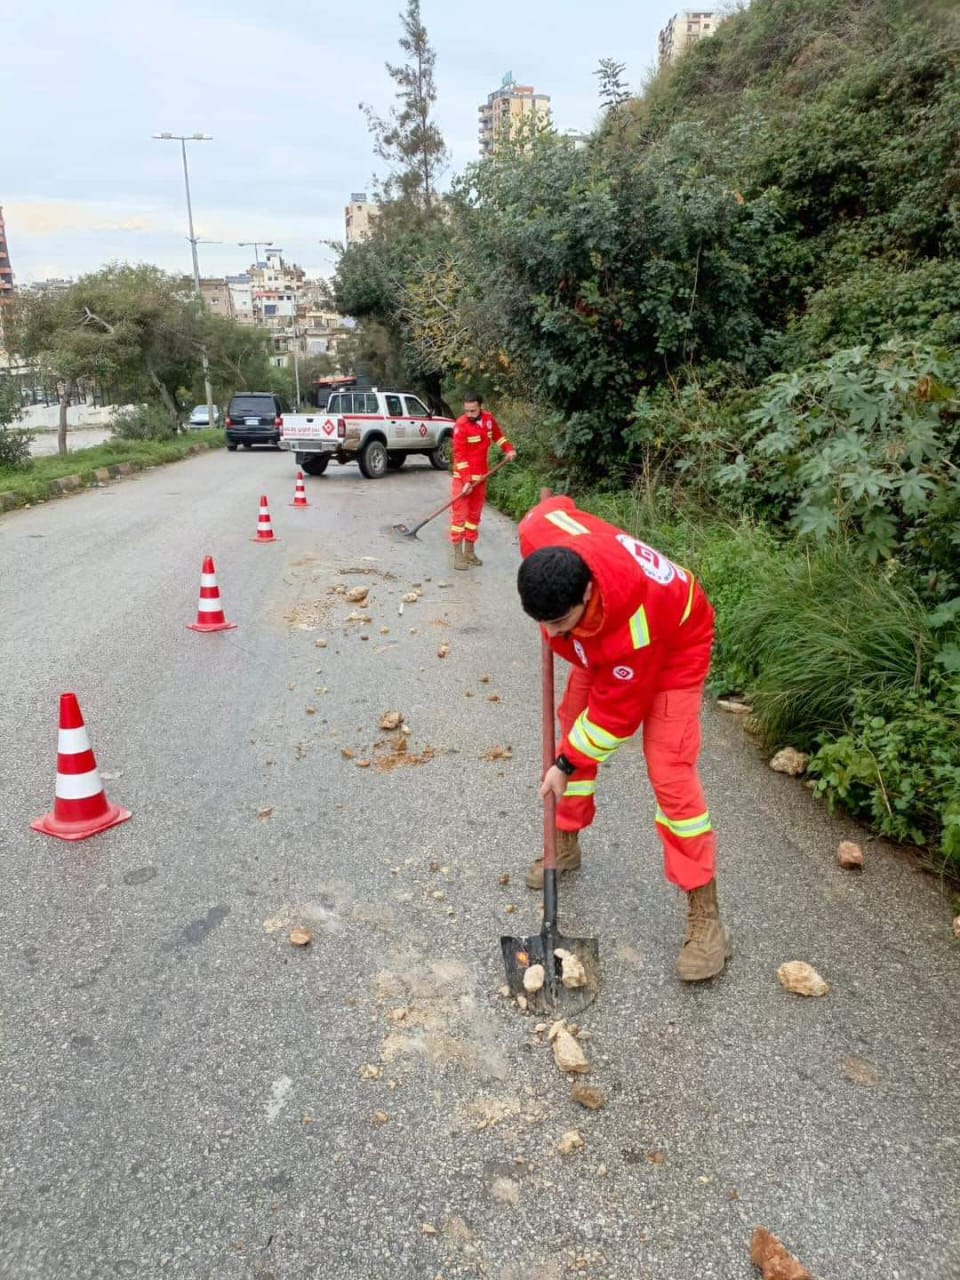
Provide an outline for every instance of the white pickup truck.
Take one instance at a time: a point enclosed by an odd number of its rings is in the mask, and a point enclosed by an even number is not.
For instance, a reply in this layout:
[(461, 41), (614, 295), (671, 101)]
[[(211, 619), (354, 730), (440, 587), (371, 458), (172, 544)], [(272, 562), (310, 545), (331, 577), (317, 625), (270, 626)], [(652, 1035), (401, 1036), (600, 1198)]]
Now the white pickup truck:
[(449, 467), (452, 445), (453, 419), (433, 415), (416, 395), (404, 392), (374, 390), (333, 392), (325, 408), (312, 414), (283, 415), (279, 446), (294, 453), (297, 465), (310, 475), (322, 475), (333, 458), (341, 465), (356, 460), (364, 477), (373, 479), (382, 477), (389, 469), (400, 469), (410, 454), (426, 454), (435, 470)]

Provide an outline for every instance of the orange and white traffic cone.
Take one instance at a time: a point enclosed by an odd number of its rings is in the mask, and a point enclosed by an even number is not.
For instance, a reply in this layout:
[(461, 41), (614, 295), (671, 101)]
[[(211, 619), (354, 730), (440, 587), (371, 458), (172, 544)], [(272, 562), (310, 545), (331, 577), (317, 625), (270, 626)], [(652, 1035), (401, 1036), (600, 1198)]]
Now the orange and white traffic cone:
[(288, 506), (299, 508), (306, 508), (311, 505), (307, 500), (304, 483), (304, 479), (302, 471), (298, 471), (297, 475), (294, 500)]
[(199, 632), (221, 631), (235, 628), (237, 624), (227, 621), (224, 614), (212, 557), (205, 555), (202, 566), (200, 591), (196, 621), (191, 624), (186, 624), (189, 629)]
[(75, 841), (87, 838), (129, 819), (131, 812), (107, 801), (76, 696), (71, 693), (61, 694), (54, 810), (30, 824), (32, 828), (40, 832), (66, 840)]
[(256, 536), (250, 540), (257, 542), (272, 542), (278, 540), (273, 532), (267, 497), (263, 495), (260, 500), (259, 516)]

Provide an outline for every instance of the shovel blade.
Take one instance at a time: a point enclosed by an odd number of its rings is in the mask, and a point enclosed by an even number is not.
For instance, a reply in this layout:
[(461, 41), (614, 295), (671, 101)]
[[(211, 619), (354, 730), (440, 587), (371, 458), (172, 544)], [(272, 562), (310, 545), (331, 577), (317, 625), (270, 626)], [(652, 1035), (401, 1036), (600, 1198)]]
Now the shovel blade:
[[(542, 932), (528, 937), (501, 936), (501, 949), (511, 996), (525, 995), (530, 1011), (557, 1017), (563, 1017), (577, 1013), (591, 1004), (596, 997), (600, 985), (599, 940), (595, 938), (572, 938), (556, 933), (548, 936)], [(554, 955), (557, 950), (565, 950), (575, 955), (580, 961), (586, 976), (584, 986), (568, 987), (562, 983), (562, 961)], [(524, 975), (529, 966), (544, 965), (546, 972), (544, 985), (539, 991), (531, 992), (524, 987)]]

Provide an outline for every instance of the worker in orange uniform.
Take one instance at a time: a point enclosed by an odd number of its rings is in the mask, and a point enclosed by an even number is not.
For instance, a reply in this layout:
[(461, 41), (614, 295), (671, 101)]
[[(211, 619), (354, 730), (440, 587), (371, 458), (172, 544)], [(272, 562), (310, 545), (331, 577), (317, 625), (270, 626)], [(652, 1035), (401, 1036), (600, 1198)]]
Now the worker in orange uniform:
[[(656, 828), (663, 850), (667, 879), (688, 894), (687, 934), (676, 967), (684, 981), (703, 981), (721, 972), (730, 953), (728, 933), (720, 921), (715, 880), (716, 839), (697, 769), (701, 740), (700, 714), (714, 635), (714, 611), (694, 576), (632, 536), (581, 510), (567, 497), (552, 497), (535, 506), (518, 525), (522, 561), (517, 584), (525, 612), (540, 623), (553, 649), (573, 666), (559, 713), (562, 743), (554, 765), (545, 773), (540, 792), (557, 796), (558, 873), (581, 866), (579, 833), (594, 821), (597, 768), (643, 725), (643, 751), (657, 803)], [(528, 869), (527, 884), (534, 889), (543, 887), (542, 857)]]
[(483, 409), (481, 396), (469, 391), (464, 398), (464, 413), (455, 423), (453, 434), (453, 501), (450, 530), (450, 539), (454, 548), (454, 568), (460, 571), (483, 564), (476, 554), (480, 520), (486, 495), (486, 483), (483, 479), (488, 470), (488, 455), (491, 444), (497, 444), (511, 462), (516, 456), (516, 450), (503, 433), (494, 416)]

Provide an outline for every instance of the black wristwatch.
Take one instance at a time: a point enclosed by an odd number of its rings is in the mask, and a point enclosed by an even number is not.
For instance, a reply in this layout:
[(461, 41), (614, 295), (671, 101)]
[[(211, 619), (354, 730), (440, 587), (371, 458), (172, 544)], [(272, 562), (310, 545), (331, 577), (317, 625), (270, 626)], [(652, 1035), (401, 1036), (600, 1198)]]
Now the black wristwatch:
[(555, 766), (561, 770), (568, 777), (573, 775), (576, 771), (576, 766), (569, 761), (562, 753), (557, 756), (555, 762)]

